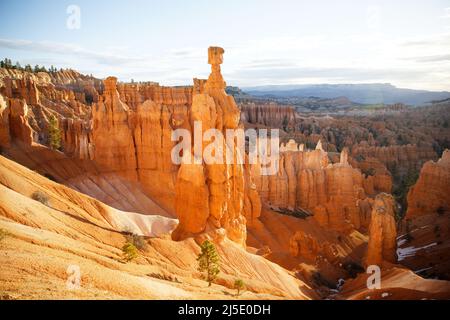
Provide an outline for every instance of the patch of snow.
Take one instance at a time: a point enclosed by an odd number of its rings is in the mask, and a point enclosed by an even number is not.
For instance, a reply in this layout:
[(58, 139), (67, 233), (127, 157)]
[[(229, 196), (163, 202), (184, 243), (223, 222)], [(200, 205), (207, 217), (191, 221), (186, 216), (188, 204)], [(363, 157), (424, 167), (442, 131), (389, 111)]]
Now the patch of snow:
[(333, 293), (338, 293), (340, 292), (336, 289), (330, 289), (329, 291)]
[(340, 291), (345, 283), (345, 280), (342, 278), (341, 278), (338, 280), (337, 289), (338, 290)]
[(409, 257), (415, 256), (416, 252), (420, 250), (429, 248), (434, 246), (438, 244), (435, 242), (421, 247), (416, 247), (412, 246), (404, 248), (399, 248), (397, 249), (398, 261), (401, 261)]
[(425, 268), (413, 271), (416, 273), (419, 273), (433, 268), (434, 267), (429, 267)]

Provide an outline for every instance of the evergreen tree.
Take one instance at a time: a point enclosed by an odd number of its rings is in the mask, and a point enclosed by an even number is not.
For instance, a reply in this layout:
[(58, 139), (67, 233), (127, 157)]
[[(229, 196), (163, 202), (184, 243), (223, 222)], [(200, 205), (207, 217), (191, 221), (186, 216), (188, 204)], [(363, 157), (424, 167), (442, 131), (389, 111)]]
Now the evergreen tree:
[(244, 289), (245, 288), (245, 284), (243, 280), (241, 279), (236, 279), (234, 283), (234, 287), (237, 291), (237, 296), (241, 295), (240, 294), (240, 291)]
[(49, 125), (48, 132), (49, 136), (48, 137), (50, 148), (54, 150), (59, 150), (61, 147), (61, 133), (59, 128), (58, 119), (53, 115), (52, 114), (49, 118)]
[(136, 247), (136, 246), (129, 242), (127, 242), (122, 248), (122, 249), (124, 256), (125, 257), (123, 257), (126, 262), (128, 262), (138, 257), (138, 251)]
[(219, 268), (219, 256), (217, 252), (214, 244), (209, 240), (205, 240), (200, 247), (201, 247), (201, 252), (197, 259), (199, 265), (198, 270), (206, 273), (206, 279), (208, 282), (208, 286), (211, 286), (212, 281), (215, 279), (220, 271)]

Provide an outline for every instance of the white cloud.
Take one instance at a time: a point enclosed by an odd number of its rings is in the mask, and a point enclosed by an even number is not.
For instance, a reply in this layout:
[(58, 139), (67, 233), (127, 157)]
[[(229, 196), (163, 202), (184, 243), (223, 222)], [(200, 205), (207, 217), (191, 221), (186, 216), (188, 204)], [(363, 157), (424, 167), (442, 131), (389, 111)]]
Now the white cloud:
[(43, 41), (39, 42), (24, 40), (20, 40), (0, 39), (0, 47), (4, 48), (29, 51), (45, 53), (49, 53), (65, 55), (70, 55), (82, 58), (95, 60), (97, 63), (104, 64), (124, 64), (133, 61), (139, 61), (143, 58), (132, 57), (102, 52), (97, 52), (89, 50), (73, 44)]
[(442, 17), (442, 18), (446, 19), (450, 19), (450, 7), (444, 9), (445, 13)]
[[(450, 34), (419, 35), (411, 38), (396, 38), (376, 32), (369, 34), (343, 34), (339, 36), (313, 35), (305, 35), (300, 37), (284, 36), (257, 38), (245, 42), (224, 44), (225, 58), (222, 71), (229, 85), (250, 86), (273, 84), (390, 82), (397, 86), (417, 89), (448, 90), (450, 86), (449, 77), (450, 63), (448, 52), (450, 52)], [(207, 78), (210, 68), (207, 64), (207, 48), (191, 47), (175, 48), (159, 55), (143, 54), (134, 48), (120, 47), (111, 47), (104, 51), (90, 50), (74, 44), (52, 42), (0, 39), (0, 48), (5, 48), (39, 53), (43, 56), (47, 54), (69, 61), (69, 66), (86, 73), (91, 73), (99, 77), (114, 75), (123, 80), (149, 80), (168, 85), (192, 84), (192, 77)], [(47, 55), (39, 60), (49, 60)]]

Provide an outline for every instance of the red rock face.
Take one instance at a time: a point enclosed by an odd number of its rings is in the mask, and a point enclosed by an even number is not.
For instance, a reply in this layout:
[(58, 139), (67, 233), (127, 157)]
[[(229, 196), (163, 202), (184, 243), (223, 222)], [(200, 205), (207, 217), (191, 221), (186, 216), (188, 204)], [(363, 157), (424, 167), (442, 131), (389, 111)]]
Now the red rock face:
[(130, 84), (121, 83), (116, 86), (121, 100), (128, 105), (131, 109), (136, 110), (138, 106), (148, 99), (158, 104), (164, 104), (169, 106), (176, 105), (188, 105), (192, 104), (192, 87), (166, 87), (160, 86), (156, 83)]
[[(245, 166), (237, 163), (227, 164), (223, 153), (222, 164), (186, 164), (182, 163), (177, 177), (175, 202), (177, 215), (181, 222), (173, 234), (174, 239), (183, 239), (206, 231), (214, 237), (214, 233), (225, 231), (228, 237), (238, 243), (245, 245), (246, 239), (246, 216), (253, 218), (258, 217), (258, 206), (256, 190), (251, 184), (251, 177), (245, 178)], [(212, 67), (212, 71), (207, 81), (197, 88), (194, 95), (189, 117), (192, 129), (194, 122), (199, 121), (202, 125), (202, 132), (212, 128), (222, 131), (224, 135), (226, 129), (237, 129), (239, 122), (239, 110), (233, 98), (225, 94), (225, 83), (220, 72), (220, 66), (222, 62), (223, 48), (210, 47), (208, 52), (210, 56), (208, 60)], [(222, 139), (224, 150), (235, 147), (229, 145)], [(203, 157), (193, 149), (192, 157)], [(247, 215), (243, 210), (247, 209)], [(238, 148), (233, 151), (238, 152)], [(193, 193), (187, 190), (193, 190)]]
[(383, 163), (382, 163), (377, 159), (372, 157), (368, 157), (363, 159), (355, 160), (355, 158), (350, 158), (349, 163), (355, 168), (359, 168), (366, 177), (365, 183), (364, 187), (367, 194), (374, 195), (381, 192), (390, 193), (392, 192), (392, 176)]
[(355, 159), (362, 155), (365, 158), (375, 158), (388, 168), (391, 173), (404, 173), (410, 170), (419, 170), (423, 163), (427, 160), (436, 158), (436, 152), (431, 147), (419, 147), (415, 145), (404, 145), (400, 146), (377, 147), (359, 146), (355, 146), (352, 150), (352, 155)]
[(28, 78), (16, 79), (7, 78), (5, 81), (5, 86), (3, 90), (5, 95), (12, 98), (24, 98), (27, 104), (39, 104), (39, 97), (37, 88), (35, 83), (32, 79)]
[[(148, 194), (157, 200), (159, 204), (169, 212), (175, 214), (174, 198), (175, 194), (175, 184), (178, 167), (171, 162), (171, 151), (175, 143), (171, 141), (171, 134), (173, 129), (179, 127), (191, 128), (187, 120), (189, 105), (188, 94), (186, 99), (180, 99), (179, 105), (172, 97), (177, 95), (178, 88), (174, 88), (174, 92), (169, 92), (171, 88), (165, 89), (168, 100), (157, 94), (153, 96), (161, 101), (159, 102), (147, 99), (145, 94), (151, 91), (150, 86), (160, 87), (156, 85), (146, 85), (140, 89), (130, 85), (128, 93), (124, 94), (124, 85), (117, 85), (117, 81), (113, 76), (104, 80), (104, 90), (99, 102), (93, 105), (92, 112), (92, 132), (88, 139), (89, 155), (106, 170), (117, 172), (131, 181), (139, 181)], [(133, 107), (129, 106), (122, 98), (126, 98)], [(122, 87), (122, 97), (119, 92), (117, 87)]]
[(406, 216), (401, 229), (402, 234), (399, 238), (399, 259), (402, 264), (417, 272), (422, 276), (433, 277), (438, 277), (441, 279), (450, 279), (450, 273), (449, 269), (450, 261), (450, 201), (449, 197), (450, 187), (450, 150), (445, 150), (441, 158), (437, 161), (429, 161), (423, 166), (416, 184), (410, 188), (407, 198), (408, 206)]
[(263, 105), (252, 103), (246, 103), (240, 105), (241, 111), (241, 119), (243, 122), (247, 122), (251, 124), (258, 124), (263, 125), (274, 128), (292, 127), (295, 122), (295, 112), (293, 108), (288, 106), (280, 105), (273, 103), (261, 104)]
[(450, 199), (449, 195), (450, 189), (450, 150), (445, 150), (441, 158), (436, 162), (430, 161), (424, 164), (417, 182), (410, 190), (407, 197), (408, 205), (406, 218), (411, 219), (423, 215), (434, 213), (443, 215), (450, 212)]
[[(366, 196), (364, 188), (365, 180), (360, 171), (350, 166), (348, 162), (348, 155), (346, 149), (342, 152), (340, 162), (333, 164), (329, 163), (328, 155), (319, 144), (315, 151), (285, 151), (280, 153), (280, 167), (277, 175), (269, 176), (260, 176), (257, 167), (255, 171), (256, 182), (262, 201), (270, 206), (293, 210), (299, 210), (303, 209), (311, 212), (316, 220), (323, 226), (342, 231), (348, 231), (354, 228), (367, 227), (368, 223), (367, 214)], [(292, 147), (285, 147), (280, 150), (287, 150)]]
[(31, 145), (33, 140), (33, 134), (32, 130), (27, 121), (28, 107), (24, 99), (8, 99), (9, 109), (9, 128), (11, 136), (16, 138), (28, 145)]
[(7, 103), (4, 98), (0, 94), (0, 145), (5, 147), (9, 147), (10, 145), (10, 137), (9, 118), (10, 110), (7, 105)]
[(375, 265), (382, 267), (384, 262), (396, 263), (397, 259), (396, 249), (397, 245), (396, 241), (397, 237), (394, 209), (395, 201), (392, 196), (384, 193), (382, 193), (376, 196), (371, 213), (371, 220), (369, 228), (369, 240), (365, 262), (366, 266)]

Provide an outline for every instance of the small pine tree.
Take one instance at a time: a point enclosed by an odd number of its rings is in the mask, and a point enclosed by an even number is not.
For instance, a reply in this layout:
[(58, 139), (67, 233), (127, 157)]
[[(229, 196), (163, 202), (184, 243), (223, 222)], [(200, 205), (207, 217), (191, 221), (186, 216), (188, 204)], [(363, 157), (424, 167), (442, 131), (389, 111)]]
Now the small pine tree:
[(51, 115), (49, 119), (49, 129), (48, 127), (49, 134), (49, 142), (48, 140), (51, 149), (55, 150), (59, 150), (61, 147), (61, 133), (59, 127), (57, 118), (53, 115)]
[(234, 283), (234, 287), (237, 291), (237, 296), (241, 295), (240, 294), (240, 291), (244, 289), (245, 288), (245, 284), (243, 280), (241, 279), (236, 279)]
[(122, 248), (122, 250), (124, 255), (124, 259), (127, 263), (128, 262), (138, 257), (138, 250), (135, 246), (135, 245), (129, 242), (127, 242)]
[(217, 252), (214, 244), (209, 240), (205, 240), (201, 245), (201, 252), (197, 259), (199, 265), (197, 269), (201, 272), (206, 272), (206, 279), (208, 282), (208, 286), (211, 286), (212, 281), (215, 279), (220, 271), (219, 268), (219, 256)]

